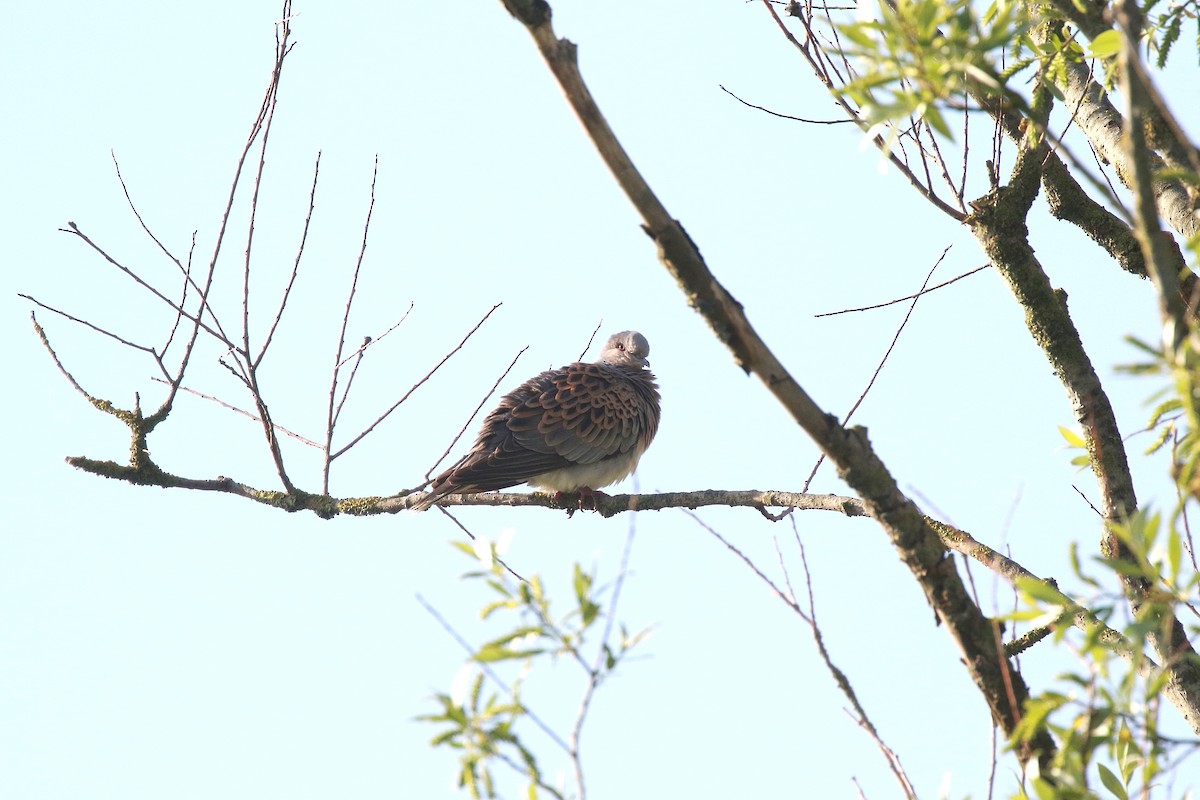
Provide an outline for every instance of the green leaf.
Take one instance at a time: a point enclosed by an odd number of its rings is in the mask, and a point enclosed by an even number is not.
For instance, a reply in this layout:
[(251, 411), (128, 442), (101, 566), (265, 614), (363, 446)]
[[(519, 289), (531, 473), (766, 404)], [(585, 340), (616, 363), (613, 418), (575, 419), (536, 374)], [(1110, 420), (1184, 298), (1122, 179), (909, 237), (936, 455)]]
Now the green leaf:
[(541, 636), (545, 635), (545, 630), (540, 626), (523, 626), (506, 633), (484, 644), (480, 649), (497, 648), (507, 645), (517, 639), (523, 638), (532, 635)]
[(1161, 358), (1163, 354), (1160, 348), (1155, 347), (1133, 336), (1125, 336), (1125, 342), (1156, 358)]
[(1118, 31), (1111, 29), (1096, 36), (1091, 42), (1088, 53), (1091, 57), (1104, 58), (1110, 57), (1118, 53), (1122, 45), (1122, 39), (1121, 35)]
[(1083, 438), (1078, 434), (1071, 430), (1059, 425), (1058, 429), (1063, 438), (1071, 447), (1078, 448), (1085, 448), (1086, 444)]
[(924, 105), (917, 110), (925, 120), (939, 133), (948, 139), (953, 139), (953, 134), (945, 120), (935, 105)]
[(1161, 449), (1171, 437), (1174, 430), (1174, 425), (1167, 425), (1162, 427), (1159, 433), (1149, 446), (1144, 451), (1144, 455), (1152, 455)]
[(1157, 696), (1165, 687), (1170, 680), (1170, 674), (1167, 670), (1162, 670), (1155, 675), (1153, 679), (1148, 682), (1145, 690), (1147, 698), (1152, 698)]
[(438, 735), (431, 739), (430, 744), (432, 747), (436, 747), (451, 741), (460, 734), (460, 731), (456, 729), (452, 729)]
[(1102, 763), (1098, 763), (1097, 765), (1101, 781), (1108, 790), (1120, 800), (1128, 800), (1128, 795), (1124, 786), (1118, 777)]
[(1033, 781), (1033, 786), (1036, 794), (1039, 800), (1058, 800), (1059, 794), (1056, 787), (1040, 777), (1036, 777)]
[(495, 610), (502, 608), (512, 608), (517, 606), (514, 600), (496, 600), (487, 604), (480, 610), (480, 619), (487, 619)]
[(1022, 577), (1017, 579), (1016, 584), (1018, 590), (1024, 593), (1032, 600), (1037, 600), (1057, 606), (1064, 602), (1063, 596), (1057, 588), (1039, 579)]
[(1159, 53), (1156, 64), (1160, 70), (1164, 68), (1171, 48), (1181, 33), (1182, 21), (1182, 16), (1176, 15), (1168, 25), (1166, 30), (1158, 46)]
[(1167, 560), (1168, 574), (1172, 583), (1175, 583), (1178, 579), (1183, 553), (1182, 539), (1177, 530), (1171, 530), (1168, 536), (1167, 543)]
[(879, 27), (879, 23), (870, 22), (848, 25), (838, 26), (841, 33), (853, 43), (865, 49), (875, 48), (879, 44), (872, 34)]
[(473, 660), (480, 663), (486, 663), (527, 658), (546, 652), (539, 648), (524, 650), (516, 650), (501, 646), (484, 646), (473, 656)]
[(1147, 574), (1147, 570), (1140, 564), (1131, 563), (1121, 559), (1117, 559), (1102, 557), (1097, 557), (1097, 561), (1106, 565), (1114, 572), (1120, 575), (1131, 577), (1145, 578), (1153, 581), (1157, 577), (1152, 574)]

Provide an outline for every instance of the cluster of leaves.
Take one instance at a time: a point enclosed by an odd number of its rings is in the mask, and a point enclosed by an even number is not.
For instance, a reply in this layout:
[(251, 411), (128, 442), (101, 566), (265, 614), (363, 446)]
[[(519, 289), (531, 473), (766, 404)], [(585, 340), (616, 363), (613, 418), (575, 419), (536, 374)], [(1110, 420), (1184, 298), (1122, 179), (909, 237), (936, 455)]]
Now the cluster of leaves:
[[(1066, 64), (1097, 59), (1108, 73), (1121, 46), (1121, 33), (1108, 28), (1087, 42), (1072, 29), (1046, 15), (1046, 8), (1017, 0), (995, 0), (980, 14), (972, 0), (880, 0), (876, 18), (836, 26), (846, 41), (839, 52), (852, 62), (856, 77), (841, 89), (859, 106), (863, 117), (877, 134), (882, 127), (922, 120), (947, 139), (954, 137), (938, 105), (969, 95), (999, 99), (1012, 106), (1027, 110), (1026, 99), (1008, 87), (1011, 77), (1036, 64), (1041, 84), (1061, 98), (1058, 88)], [(1171, 3), (1165, 11), (1151, 13), (1161, 0), (1151, 0), (1143, 10), (1146, 16), (1145, 45), (1162, 68), (1186, 21), (1200, 19), (1200, 0)]]
[(841, 89), (860, 107), (863, 118), (875, 128), (908, 119), (923, 120), (948, 139), (953, 136), (938, 106), (940, 102), (969, 93), (997, 94), (1004, 91), (1003, 81), (1012, 71), (1001, 72), (997, 67), (999, 57), (1014, 40), (1022, 40), (1031, 23), (1024, 3), (996, 1), (981, 18), (972, 0), (901, 0), (879, 3), (877, 18), (837, 26), (847, 41), (840, 53), (853, 61), (858, 76)]
[[(1200, 745), (1196, 740), (1174, 740), (1159, 734), (1160, 695), (1167, 683), (1168, 673), (1145, 656), (1154, 638), (1165, 639), (1178, 610), (1186, 610), (1200, 591), (1200, 578), (1194, 557), (1185, 562), (1185, 550), (1191, 551), (1191, 540), (1182, 525), (1164, 523), (1159, 513), (1139, 512), (1125, 523), (1111, 528), (1132, 558), (1097, 558), (1098, 567), (1107, 573), (1102, 581), (1087, 572), (1074, 548), (1072, 554), (1075, 575), (1093, 594), (1085, 600), (1068, 599), (1054, 587), (1038, 581), (1020, 581), (1019, 588), (1026, 607), (1011, 618), (1051, 628), (1058, 643), (1072, 648), (1078, 657), (1079, 670), (1058, 675), (1060, 688), (1047, 690), (1029, 699), (1011, 745), (1027, 742), (1045, 725), (1060, 744), (1050, 770), (1031, 779), (1029, 788), (1038, 799), (1149, 796), (1151, 789), (1159, 788), (1182, 760)], [(1119, 588), (1122, 579), (1140, 581), (1150, 587), (1147, 600), (1119, 629), (1122, 637), (1109, 636), (1119, 609), (1127, 606)], [(1099, 623), (1079, 633), (1070, 622), (1085, 608)], [(1094, 774), (1109, 794), (1101, 796), (1091, 788)], [(1191, 625), (1190, 636), (1200, 633), (1200, 625)], [(1029, 798), (1024, 789), (1014, 797)]]
[(1147, 46), (1156, 56), (1156, 64), (1160, 69), (1164, 67), (1173, 46), (1181, 36), (1185, 19), (1196, 21), (1196, 43), (1200, 50), (1200, 0), (1168, 1), (1166, 10), (1156, 10), (1162, 4), (1160, 0), (1148, 0), (1142, 10), (1148, 22), (1145, 31)]
[(1185, 513), (1188, 503), (1200, 501), (1200, 327), (1193, 325), (1192, 330), (1171, 353), (1164, 347), (1156, 347), (1131, 337), (1126, 340), (1149, 357), (1146, 361), (1121, 367), (1122, 371), (1136, 375), (1165, 377), (1169, 382), (1156, 398), (1160, 400), (1152, 412), (1147, 428), (1157, 431), (1157, 436), (1147, 452), (1153, 452), (1170, 443), (1172, 447), (1172, 470), (1179, 492), (1179, 502), (1172, 524), (1186, 523)]
[[(1073, 548), (1072, 561), (1075, 575), (1093, 596), (1069, 601), (1055, 588), (1039, 582), (1022, 582), (1019, 590), (1028, 607), (1013, 618), (1051, 627), (1061, 642), (1071, 630), (1070, 619), (1085, 608), (1106, 626), (1115, 627), (1114, 616), (1128, 604), (1118, 588), (1123, 581), (1136, 581), (1147, 588), (1144, 600), (1119, 628), (1121, 639), (1105, 636), (1102, 625), (1084, 631), (1079, 642), (1067, 642), (1079, 656), (1080, 670), (1058, 676), (1066, 689), (1045, 691), (1029, 701), (1013, 744), (1028, 739), (1040, 726), (1047, 725), (1061, 744), (1051, 774), (1036, 777), (1030, 784), (1037, 798), (1099, 798), (1088, 778), (1095, 775), (1111, 797), (1149, 796), (1152, 789), (1161, 788), (1180, 761), (1200, 747), (1194, 739), (1180, 741), (1161, 735), (1159, 725), (1160, 696), (1169, 679), (1165, 670), (1148, 659), (1154, 640), (1170, 641), (1169, 625), (1177, 618), (1184, 620), (1187, 637), (1194, 640), (1200, 633), (1195, 603), (1200, 594), (1200, 569), (1188, 520), (1189, 508), (1200, 500), (1200, 326), (1195, 325), (1174, 350), (1128, 339), (1149, 358), (1121, 369), (1129, 374), (1167, 378), (1167, 385), (1156, 397), (1148, 428), (1157, 434), (1145, 453), (1150, 454), (1170, 445), (1178, 500), (1170, 514), (1141, 510), (1123, 524), (1109, 527), (1123, 546), (1127, 558), (1097, 557), (1096, 563), (1105, 573), (1103, 582), (1087, 572)], [(1064, 428), (1060, 432), (1072, 448), (1084, 449), (1082, 437)], [(1079, 455), (1071, 462), (1087, 465), (1087, 455)]]
[[(507, 613), (508, 630), (474, 649), (450, 692), (433, 696), (440, 709), (418, 719), (445, 726), (431, 741), (433, 747), (447, 747), (459, 752), (458, 784), (475, 798), (496, 796), (494, 765), (501, 764), (521, 774), (527, 781), (526, 797), (533, 800), (543, 792), (556, 799), (568, 796), (560, 782), (553, 786), (524, 738), (532, 724), (562, 750), (575, 775), (576, 795), (583, 795), (582, 772), (577, 741), (593, 693), (618, 667), (633, 648), (648, 637), (649, 629), (630, 634), (624, 625), (614, 625), (611, 615), (620, 585), (596, 586), (596, 574), (575, 563), (572, 576), (573, 607), (556, 619), (540, 576), (534, 575), (527, 580), (515, 577), (497, 556), (495, 545), (476, 537), (474, 546), (456, 541), (453, 545), (477, 561), (480, 568), (464, 573), (464, 579), (484, 581), (492, 595), (479, 611), (483, 620), (495, 620)], [(536, 663), (561, 660), (577, 665), (582, 675), (581, 701), (569, 735), (561, 736), (522, 699), (522, 690)], [(517, 676), (508, 684), (495, 672), (500, 662), (510, 662), (518, 668)], [(610, 604), (607, 614), (601, 600)]]

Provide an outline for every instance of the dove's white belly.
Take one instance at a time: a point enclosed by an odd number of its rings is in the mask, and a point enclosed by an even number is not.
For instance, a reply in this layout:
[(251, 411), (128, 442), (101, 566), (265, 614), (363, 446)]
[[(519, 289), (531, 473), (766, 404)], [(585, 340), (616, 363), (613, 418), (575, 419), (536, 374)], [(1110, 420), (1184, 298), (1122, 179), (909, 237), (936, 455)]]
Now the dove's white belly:
[(642, 453), (635, 450), (624, 455), (592, 464), (574, 465), (538, 475), (528, 481), (529, 486), (561, 492), (570, 492), (583, 488), (598, 489), (616, 483), (632, 473)]

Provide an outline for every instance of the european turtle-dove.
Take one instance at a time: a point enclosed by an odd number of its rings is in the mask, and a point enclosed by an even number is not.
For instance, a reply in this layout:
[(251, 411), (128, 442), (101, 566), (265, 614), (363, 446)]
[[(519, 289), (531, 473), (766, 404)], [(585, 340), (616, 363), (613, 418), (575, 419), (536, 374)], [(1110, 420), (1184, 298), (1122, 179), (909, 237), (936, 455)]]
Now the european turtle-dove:
[(471, 451), (433, 481), (427, 496), (413, 507), (423, 511), (448, 494), (467, 494), (496, 490), (524, 483), (558, 492), (588, 492), (617, 482), (631, 474), (657, 432), (660, 415), (660, 396), (647, 357), (650, 348), (644, 335), (634, 331), (624, 331), (609, 337), (596, 363), (575, 363), (539, 374), (505, 396), (496, 409), (489, 414)]

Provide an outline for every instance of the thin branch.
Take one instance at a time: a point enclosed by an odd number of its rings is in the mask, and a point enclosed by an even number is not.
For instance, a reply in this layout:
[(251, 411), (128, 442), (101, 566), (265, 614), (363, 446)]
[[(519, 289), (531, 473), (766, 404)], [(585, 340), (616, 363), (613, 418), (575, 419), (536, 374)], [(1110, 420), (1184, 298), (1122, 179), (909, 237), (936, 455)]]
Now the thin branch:
[(127, 185), (124, 179), (114, 150), (110, 149), (110, 157), (113, 163), (120, 184), (129, 207), (142, 229), (150, 238), (165, 256), (170, 260), (182, 271), (183, 266), (179, 258), (172, 254), (162, 241), (153, 233), (138, 210), (132, 199)]
[(876, 304), (865, 306), (815, 314), (814, 318), (828, 317), (842, 314), (859, 312), (880, 309), (909, 300), (914, 300), (923, 295), (928, 294), (989, 268), (992, 264), (985, 264), (981, 266), (938, 284), (913, 294)]
[[(18, 292), (18, 296), (31, 302), (43, 309), (58, 315), (110, 338), (123, 345), (148, 354), (152, 356), (166, 375), (166, 371), (158, 352), (152, 347), (138, 344), (85, 320), (76, 317), (66, 312), (46, 304), (29, 295)], [(36, 321), (31, 311), (31, 317)]]
[(181, 262), (151, 230), (133, 201), (131, 193), (121, 171), (115, 151), (109, 150), (119, 182), (128, 205), (142, 229), (170, 261), (174, 263), (179, 270), (184, 280), (184, 290), (177, 308), (178, 313), (182, 316), (187, 294), (187, 286), (193, 288), (200, 297), (202, 303), (197, 313), (198, 317), (202, 318), (206, 310), (221, 338), (227, 343), (228, 339), (212, 307), (204, 303), (207, 293), (199, 287), (191, 277), (191, 267), (196, 244), (195, 232), (193, 232), (186, 265)]
[(162, 348), (164, 355), (168, 352), (175, 339), (183, 320), (183, 310), (186, 305), (190, 288), (193, 284), (191, 274), (191, 270), (194, 260), (196, 245), (196, 231), (193, 230), (186, 263), (183, 267), (182, 284), (180, 291), (180, 298), (173, 322)]
[(475, 648), (462, 636), (454, 628), (419, 592), (415, 597), (418, 602), (468, 655), (472, 660), (489, 679), (504, 691), (507, 696), (515, 702), (519, 702), (526, 716), (558, 746), (566, 753), (571, 753), (568, 744), (535, 712), (523, 701), (519, 701), (514, 691), (492, 668), (488, 662), (474, 660)]
[(368, 435), (389, 416), (419, 388), (423, 385), (455, 354), (460, 351), (465, 344), (502, 304), (498, 303), (492, 307), (452, 350), (447, 353), (436, 365), (411, 387), (397, 401), (366, 428), (342, 447), (330, 456), (330, 460), (340, 457)]
[(440, 465), (464, 434), (485, 404), (494, 393), (499, 385), (507, 376), (515, 366), (520, 357), (528, 350), (529, 346), (527, 345), (519, 350), (510, 363), (498, 377), (489, 390), (488, 390), (443, 452), (433, 464), (425, 473), (422, 486), (427, 485), (434, 470)]
[(791, 521), (793, 535), (799, 549), (805, 581), (810, 616), (809, 625), (820, 655), (828, 670), (854, 709), (856, 716), (856, 723), (866, 731), (883, 755), (885, 760), (905, 795), (909, 800), (916, 800), (917, 795), (897, 753), (883, 741), (882, 737), (862, 706), (848, 678), (843, 671), (834, 664), (825, 643), (817, 618), (810, 570), (803, 542), (793, 517)]
[[(951, 246), (947, 246), (931, 268), (917, 293), (911, 296), (911, 303), (902, 321), (898, 327), (889, 345), (864, 389), (844, 417), (841, 424), (845, 428), (872, 388), (896, 345), (900, 336), (908, 323), (920, 297), (927, 292), (927, 287), (933, 273), (942, 262), (948, 253)], [(826, 454), (822, 451), (803, 485), (803, 490), (807, 491), (821, 466), (825, 462)]]
[(311, 222), (315, 208), (315, 195), (318, 182), (320, 162), (322, 153), (318, 151), (314, 167), (309, 203), (302, 230), (301, 236), (290, 277), (281, 298), (279, 307), (258, 354), (254, 360), (255, 368), (260, 365), (273, 340), (276, 330), (282, 319), (290, 295), (296, 281), (301, 260), (304, 253)]
[(352, 276), (341, 325), (330, 382), (325, 443), (325, 455), (322, 473), (323, 491), (328, 494), (331, 464), (334, 457), (331, 455), (333, 435), (341, 409), (347, 399), (352, 382), (362, 358), (362, 354), (369, 341), (365, 342), (359, 349), (359, 354), (342, 395), (341, 402), (337, 401), (338, 378), (342, 363), (348, 325), (357, 289), (369, 236), (370, 225), (376, 201), (376, 189), (378, 174), (378, 156), (376, 155), (374, 165), (367, 211), (363, 226), (362, 239)]
[(815, 604), (810, 573), (803, 544), (793, 516), (791, 523), (793, 534), (800, 551), (808, 596), (808, 613), (800, 607), (792, 590), (787, 570), (783, 567), (783, 572), (788, 588), (786, 593), (760, 569), (750, 558), (692, 511), (684, 509), (684, 513), (733, 553), (763, 582), (770, 588), (772, 593), (806, 623), (813, 635), (819, 654), (838, 687), (854, 708), (858, 725), (865, 730), (880, 749), (893, 773), (900, 783), (906, 797), (914, 800), (917, 796), (894, 751), (885, 744), (860, 702), (847, 676), (833, 662), (816, 619)]
[[(226, 409), (246, 417), (254, 422), (262, 422), (261, 418), (252, 413), (242, 409), (218, 398), (184, 386), (179, 386), (180, 390), (197, 397), (214, 403)], [(272, 423), (277, 431), (301, 443), (314, 448), (321, 449), (321, 444), (294, 432), (276, 423)], [(151, 378), (152, 381), (172, 385), (171, 381), (164, 381), (158, 378)]]
[(415, 307), (415, 303), (410, 302), (410, 305), (399, 319), (382, 333), (377, 336), (369, 336), (365, 337), (364, 342), (358, 349), (347, 355), (343, 359), (337, 366), (340, 368), (346, 364), (351, 360), (356, 358), (370, 347), (378, 343), (389, 335), (399, 327), (407, 318)]
[(285, 0), (284, 17), (276, 26), (276, 60), (263, 109), (260, 113), (261, 125), (256, 131), (259, 141), (259, 156), (251, 191), (250, 207), (244, 258), (242, 301), (243, 331), (242, 346), (245, 362), (240, 367), (246, 374), (247, 383), (259, 413), (268, 449), (280, 481), (289, 493), (294, 492), (294, 487), (286, 469), (266, 400), (258, 379), (257, 361), (252, 361), (250, 339), (250, 283), (251, 257), (260, 192), (265, 171), (266, 156), (275, 113), (278, 103), (284, 60), (290, 49), (290, 0)]
[(769, 577), (743, 552), (712, 527), (705, 522), (690, 508), (684, 508), (683, 512), (704, 530), (715, 538), (740, 560), (764, 583), (769, 587), (773, 595), (787, 606), (807, 623), (812, 624), (811, 617), (802, 610), (791, 592), (786, 592), (782, 589)]
[(177, 303), (169, 298), (130, 269), (118, 261), (83, 232), (73, 221), (69, 221), (66, 227), (59, 231), (75, 236), (84, 242), (108, 262), (132, 279), (139, 285), (173, 309), (179, 311), (190, 321), (198, 325), (205, 331), (223, 344), (228, 346), (232, 349), (236, 349), (235, 345), (221, 333), (200, 320), (199, 317), (182, 310)]
[[(786, 38), (804, 56), (818, 77), (830, 91), (834, 100), (844, 111), (849, 119), (865, 132), (869, 131), (871, 126), (864, 121), (841, 93), (818, 56), (814, 54), (814, 50), (800, 43), (788, 29), (768, 0), (763, 0), (764, 6)], [(893, 164), (918, 192), (937, 208), (956, 220), (963, 221), (967, 215), (941, 198), (922, 182), (905, 162), (894, 153), (882, 135), (874, 135), (871, 140), (889, 162)], [(813, 34), (807, 20), (801, 17), (801, 22), (812, 39)], [(839, 73), (838, 82), (845, 82)], [(815, 53), (821, 53), (820, 48), (816, 48)]]
[(604, 323), (603, 319), (601, 319), (591, 333), (585, 347), (576, 361), (582, 361), (587, 352), (591, 347), (597, 335)]
[[(474, 542), (478, 539), (475, 534), (469, 529), (456, 517), (445, 508), (439, 506), (438, 510), (445, 516), (465, 535)], [(527, 579), (517, 572), (505, 561), (493, 552), (493, 557), (497, 563), (516, 579), (522, 583), (528, 583)]]
[(608, 644), (616, 617), (621, 593), (628, 570), (628, 566), (636, 531), (637, 515), (631, 515), (626, 538), (619, 565), (600, 642), (601, 646), (597, 649), (596, 656), (590, 668), (586, 670), (588, 677), (569, 738), (571, 761), (578, 795), (581, 799), (585, 797), (585, 790), (580, 752), (580, 739), (592, 700), (605, 673), (604, 666), (610, 651)]
[(719, 84), (719, 89), (732, 97), (740, 103), (746, 106), (763, 112), (776, 117), (811, 124), (826, 125), (853, 124), (855, 120), (847, 119), (821, 120), (806, 118), (785, 114), (748, 102), (731, 91), (724, 86)]

